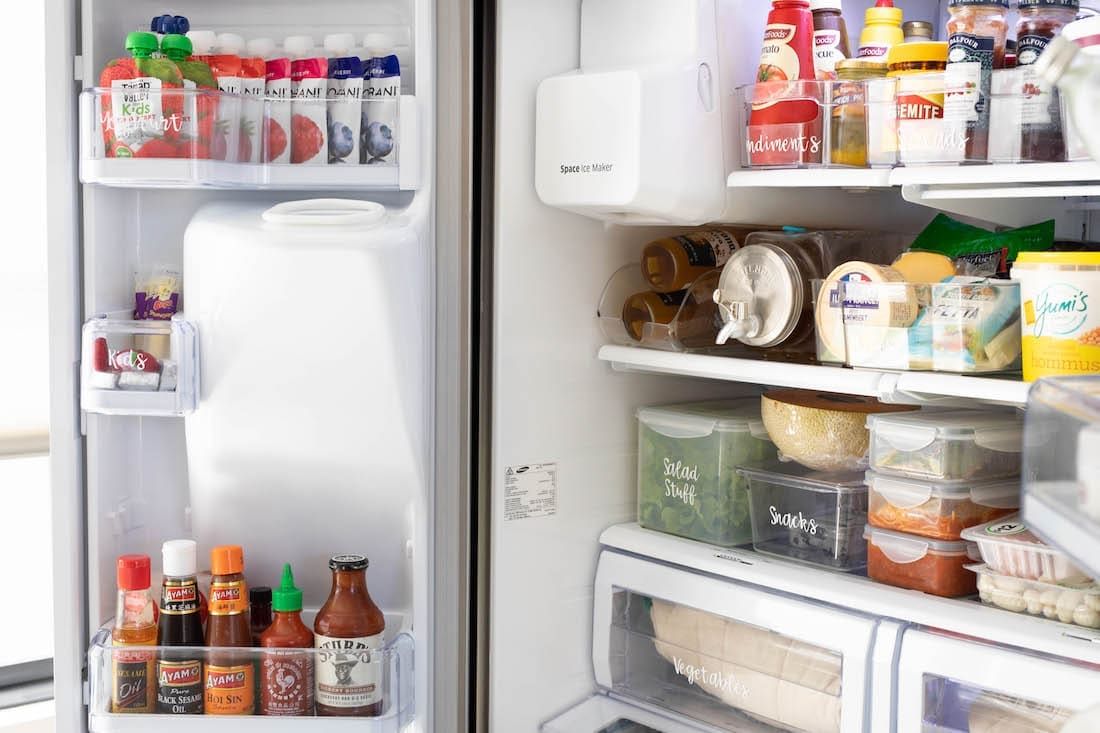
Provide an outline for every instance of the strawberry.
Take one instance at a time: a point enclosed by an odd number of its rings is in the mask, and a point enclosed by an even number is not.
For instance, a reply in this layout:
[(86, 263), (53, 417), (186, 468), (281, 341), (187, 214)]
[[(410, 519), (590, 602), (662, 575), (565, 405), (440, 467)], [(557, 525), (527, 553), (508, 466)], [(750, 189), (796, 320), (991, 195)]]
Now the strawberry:
[(271, 162), (283, 154), (287, 146), (287, 136), (285, 131), (278, 122), (269, 117), (264, 117), (263, 145), (263, 153), (262, 157), (264, 162)]
[(108, 344), (106, 338), (100, 337), (94, 341), (93, 348), (93, 369), (98, 372), (102, 372), (113, 371), (110, 362)]
[(178, 156), (178, 145), (166, 138), (154, 138), (142, 144), (133, 157), (140, 158), (173, 158)]
[(292, 119), (291, 163), (302, 163), (311, 159), (319, 153), (324, 143), (324, 134), (310, 118), (300, 114), (293, 114)]

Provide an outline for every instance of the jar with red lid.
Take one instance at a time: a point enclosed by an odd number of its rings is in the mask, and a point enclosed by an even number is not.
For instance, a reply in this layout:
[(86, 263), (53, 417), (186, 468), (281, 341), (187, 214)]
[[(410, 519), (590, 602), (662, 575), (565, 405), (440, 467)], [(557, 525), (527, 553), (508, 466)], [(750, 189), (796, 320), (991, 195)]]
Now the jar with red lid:
[(1008, 0), (950, 0), (949, 9), (951, 16), (947, 25), (948, 41), (948, 60), (945, 77), (944, 119), (948, 128), (966, 137), (964, 159), (983, 161), (987, 159), (992, 79), (992, 71), (1003, 67), (1008, 25)]

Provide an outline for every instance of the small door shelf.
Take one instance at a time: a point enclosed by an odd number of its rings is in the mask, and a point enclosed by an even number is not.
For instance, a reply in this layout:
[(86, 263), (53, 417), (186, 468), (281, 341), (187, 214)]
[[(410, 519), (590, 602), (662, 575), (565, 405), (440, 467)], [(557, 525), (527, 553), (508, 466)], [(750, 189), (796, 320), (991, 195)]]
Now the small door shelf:
[(116, 415), (163, 416), (182, 416), (194, 412), (199, 392), (199, 373), (196, 328), (179, 313), (169, 321), (116, 319), (104, 314), (88, 320), (83, 327), (81, 373), (81, 408), (87, 412)]
[[(404, 729), (414, 718), (413, 669), (414, 641), (407, 632), (402, 631), (389, 638), (381, 651), (371, 653), (357, 662), (375, 665), (382, 690), (383, 713), (370, 717), (309, 717), (316, 720), (305, 726), (311, 730), (338, 731), (355, 731), (359, 733), (395, 733)], [(88, 654), (88, 729), (90, 733), (125, 733), (154, 730), (167, 732), (195, 730), (194, 716), (150, 713), (112, 713), (112, 661), (117, 651), (112, 648), (110, 628), (103, 627), (93, 637)], [(201, 728), (209, 733), (249, 731), (302, 731), (303, 716), (256, 716), (203, 715)], [(178, 659), (190, 653), (194, 658), (205, 660), (212, 651), (210, 647), (133, 647), (125, 647), (129, 660), (144, 654), (155, 668), (155, 659), (169, 651)], [(272, 651), (258, 648), (234, 649), (246, 657), (257, 670)], [(278, 649), (277, 654), (302, 654), (313, 658), (315, 668), (325, 650), (309, 649)]]

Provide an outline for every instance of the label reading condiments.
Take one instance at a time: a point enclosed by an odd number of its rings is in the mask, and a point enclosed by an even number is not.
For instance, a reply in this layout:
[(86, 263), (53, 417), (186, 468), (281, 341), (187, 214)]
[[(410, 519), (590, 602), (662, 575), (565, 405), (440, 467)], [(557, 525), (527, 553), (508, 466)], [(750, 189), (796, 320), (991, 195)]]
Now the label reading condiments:
[(837, 75), (835, 70), (837, 62), (846, 58), (840, 49), (841, 35), (838, 29), (823, 29), (814, 31), (814, 46), (813, 50), (816, 78), (820, 80), (829, 80), (836, 79)]
[(190, 660), (174, 661), (161, 659), (156, 662), (157, 686), (157, 712), (176, 714), (201, 714), (203, 710), (203, 685), (202, 664), (201, 660)]
[(951, 34), (949, 41), (948, 62), (945, 73), (945, 117), (953, 122), (965, 121), (970, 129), (987, 129), (989, 122), (989, 104), (995, 48), (995, 39), (987, 36), (980, 36), (964, 33)]
[(679, 236), (674, 238), (682, 247), (691, 266), (715, 267), (724, 265), (736, 247), (736, 240), (727, 233), (719, 231)]
[(212, 582), (208, 611), (210, 615), (235, 615), (248, 610), (248, 601), (243, 579), (229, 582), (222, 582), (216, 581)]
[(796, 80), (800, 78), (801, 67), (798, 53), (792, 46), (797, 30), (796, 26), (789, 24), (774, 23), (766, 25), (757, 81), (762, 82)]
[(121, 651), (112, 651), (112, 677), (113, 681), (111, 711), (115, 713), (149, 713), (153, 712), (149, 696), (149, 687), (153, 682), (155, 671), (155, 660), (152, 652)]
[(366, 637), (338, 638), (319, 635), (315, 636), (315, 646), (319, 651), (316, 664), (316, 704), (332, 707), (352, 708), (372, 705), (382, 700), (382, 656), (378, 653), (383, 644), (383, 634)]
[(280, 650), (264, 651), (261, 667), (261, 703), (260, 714), (265, 715), (307, 715), (312, 711), (314, 700), (314, 661), (312, 655)]
[(254, 697), (253, 675), (254, 670), (251, 664), (224, 666), (207, 664), (205, 668), (204, 686), (205, 690), (205, 713), (210, 714), (223, 714), (230, 715), (249, 714), (253, 713)]

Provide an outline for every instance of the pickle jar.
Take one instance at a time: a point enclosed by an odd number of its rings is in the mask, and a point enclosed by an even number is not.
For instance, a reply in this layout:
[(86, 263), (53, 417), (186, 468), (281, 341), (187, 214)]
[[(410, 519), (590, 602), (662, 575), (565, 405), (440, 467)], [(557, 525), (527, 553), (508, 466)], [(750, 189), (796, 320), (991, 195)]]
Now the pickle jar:
[(866, 167), (868, 163), (867, 152), (867, 118), (865, 81), (885, 77), (888, 69), (884, 63), (863, 59), (837, 61), (836, 68), (838, 79), (832, 86), (831, 127), (831, 144), (830, 163), (839, 166)]

